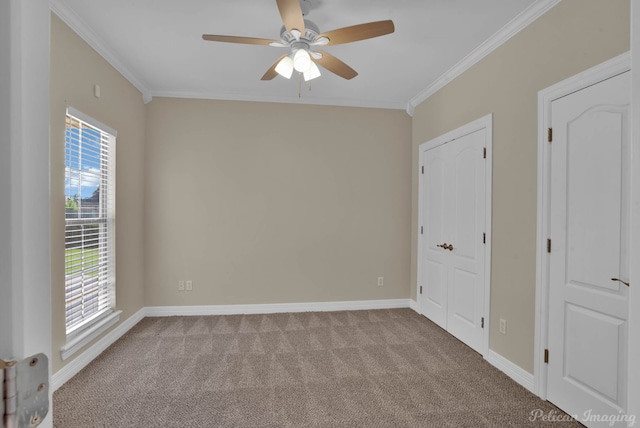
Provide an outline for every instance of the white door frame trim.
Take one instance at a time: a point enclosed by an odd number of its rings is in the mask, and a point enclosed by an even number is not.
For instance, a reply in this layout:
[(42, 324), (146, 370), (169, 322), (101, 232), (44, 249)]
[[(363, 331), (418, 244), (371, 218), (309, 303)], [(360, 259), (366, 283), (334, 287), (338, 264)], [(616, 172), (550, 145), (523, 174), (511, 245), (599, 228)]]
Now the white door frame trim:
[(418, 188), (418, 216), (417, 283), (416, 293), (419, 313), (423, 314), (422, 301), (420, 294), (420, 288), (423, 269), (422, 256), (422, 242), (423, 236), (420, 232), (421, 221), (424, 211), (424, 199), (421, 195), (425, 185), (424, 180), (424, 175), (420, 173), (420, 168), (424, 163), (423, 152), (467, 135), (482, 129), (486, 130), (486, 145), (485, 194), (485, 220), (486, 248), (484, 268), (484, 311), (485, 327), (483, 331), (483, 339), (481, 351), (482, 356), (487, 358), (489, 349), (490, 304), (491, 254), (492, 198), (492, 150), (493, 140), (492, 123), (493, 115), (491, 113), (485, 116), (419, 145), (419, 160), (418, 169), (419, 173)]
[(548, 345), (548, 330), (549, 256), (547, 252), (547, 241), (549, 237), (550, 183), (550, 146), (547, 132), (551, 122), (551, 103), (555, 100), (592, 85), (627, 71), (631, 69), (631, 53), (627, 52), (540, 91), (538, 95), (538, 119), (537, 200), (537, 228), (535, 316), (534, 356), (534, 392), (543, 399), (547, 399), (547, 366), (544, 362), (544, 350)]

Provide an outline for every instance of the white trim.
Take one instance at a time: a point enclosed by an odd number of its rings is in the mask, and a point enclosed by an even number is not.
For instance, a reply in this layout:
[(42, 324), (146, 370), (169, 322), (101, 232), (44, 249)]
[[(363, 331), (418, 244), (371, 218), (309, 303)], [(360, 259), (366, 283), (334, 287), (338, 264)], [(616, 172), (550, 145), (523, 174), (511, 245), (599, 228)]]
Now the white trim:
[[(411, 299), (390, 299), (386, 300), (354, 301), (314, 303), (271, 304), (195, 306), (168, 306), (144, 307), (116, 327), (52, 376), (52, 391), (55, 391), (79, 372), (144, 318), (148, 317), (226, 315), (279, 313), (294, 312), (358, 310), (409, 308), (417, 312), (417, 302)], [(493, 351), (489, 350), (485, 357), (488, 362), (505, 373), (515, 381), (529, 390), (533, 392), (533, 376), (513, 363)]]
[(87, 123), (96, 128), (117, 138), (117, 131), (110, 127), (82, 112), (67, 104), (67, 113), (72, 116), (82, 121)]
[(537, 188), (537, 229), (535, 315), (534, 360), (534, 387), (533, 392), (545, 400), (547, 393), (547, 367), (544, 361), (544, 350), (548, 344), (548, 291), (549, 259), (546, 250), (546, 241), (549, 235), (549, 224), (550, 148), (547, 139), (547, 130), (550, 126), (551, 118), (551, 105), (552, 101), (599, 82), (630, 70), (631, 65), (630, 54), (627, 52), (540, 91), (538, 95), (538, 142), (537, 175), (538, 179)]
[(285, 96), (260, 96), (243, 94), (228, 92), (201, 92), (179, 91), (154, 90), (149, 93), (154, 97), (218, 100), (260, 102), (295, 104), (339, 106), (404, 110), (407, 105), (403, 102), (387, 102), (357, 99), (325, 98), (301, 97), (293, 96), (289, 97)]
[[(630, 18), (631, 22), (632, 91), (631, 108), (632, 139), (631, 144), (631, 168), (632, 172), (631, 185), (632, 198), (631, 231), (631, 245), (630, 260), (640, 260), (640, 2), (632, 1)], [(630, 270), (630, 283), (635, 286), (629, 288), (629, 331), (635, 331), (634, 335), (629, 334), (628, 360), (636, 365), (634, 370), (630, 370), (628, 384), (628, 405), (627, 410), (628, 414), (640, 417), (640, 371), (638, 367), (638, 356), (640, 356), (640, 308), (640, 288), (636, 285), (640, 284), (640, 263), (631, 263)]]
[(500, 370), (507, 375), (513, 380), (528, 390), (535, 393), (534, 388), (534, 375), (528, 372), (504, 357), (492, 350), (489, 351), (485, 358), (487, 362), (488, 362)]
[(78, 15), (61, 0), (50, 0), (50, 9), (56, 15), (103, 58), (137, 89), (143, 94), (143, 100), (150, 99), (148, 87), (138, 75), (129, 69), (107, 45), (98, 36)]
[[(50, 137), (49, 133), (50, 111), (50, 13), (47, 1), (7, 0), (0, 2), (0, 198), (0, 307), (0, 357), (8, 359), (22, 359), (38, 353), (44, 353), (50, 367), (52, 357), (51, 322), (52, 318), (51, 289), (51, 248)], [(52, 408), (38, 410), (42, 418), (40, 428), (51, 428), (53, 424)], [(20, 391), (17, 405), (22, 406), (22, 400), (35, 397), (35, 391)], [(50, 388), (46, 399), (51, 402)], [(4, 410), (4, 401), (0, 406)]]
[(561, 0), (538, 0), (513, 19), (501, 29), (432, 83), (409, 101), (406, 110), (409, 115), (413, 116), (416, 107), (445, 86), (450, 82), (462, 74), (529, 25), (556, 5)]
[(409, 302), (409, 308), (420, 314), (421, 314), (419, 306), (416, 300), (410, 299)]
[(423, 217), (424, 211), (424, 200), (420, 196), (424, 187), (424, 176), (420, 170), (424, 163), (423, 152), (482, 129), (486, 129), (485, 144), (487, 151), (485, 170), (485, 216), (486, 250), (485, 254), (484, 279), (485, 290), (484, 295), (484, 311), (485, 325), (481, 355), (486, 356), (489, 351), (490, 302), (491, 280), (491, 273), (492, 235), (491, 231), (492, 223), (492, 155), (493, 138), (492, 125), (492, 113), (487, 115), (419, 145), (419, 158), (418, 171), (419, 175), (418, 192), (418, 222), (417, 275), (416, 294), (418, 301), (416, 307), (417, 312), (422, 314), (421, 300), (419, 291), (422, 274), (422, 240), (424, 235), (420, 234), (420, 221)]
[(191, 306), (158, 306), (146, 308), (146, 316), (151, 317), (178, 316), (234, 315), (239, 314), (263, 314), (297, 312), (322, 312), (356, 310), (366, 310), (385, 309), (410, 308), (410, 299), (389, 299), (387, 300), (351, 301), (331, 302), (289, 303), (275, 304), (248, 304), (226, 305)]
[(182, 316), (257, 314), (296, 312), (317, 312), (355, 310), (410, 308), (412, 300), (408, 299), (389, 299), (387, 300), (351, 301), (316, 303), (266, 304), (236, 305), (190, 306), (168, 306), (144, 307), (120, 324), (53, 375), (51, 383), (53, 392), (59, 388), (79, 372), (145, 317)]
[(135, 87), (141, 92), (145, 104), (149, 103), (153, 97), (161, 97), (207, 99), (304, 104), (393, 109), (405, 110), (412, 117), (416, 107), (457, 77), (466, 71), (533, 22), (557, 4), (561, 0), (537, 0), (488, 39), (461, 60), (431, 84), (407, 102), (385, 102), (365, 100), (352, 100), (332, 98), (324, 99), (303, 99), (284, 97), (256, 97), (234, 93), (176, 91), (156, 90), (150, 89), (148, 85), (140, 75), (129, 68), (121, 61), (116, 53), (70, 8), (61, 0), (50, 0), (50, 9), (57, 16)]
[(98, 336), (106, 331), (112, 326), (118, 322), (122, 311), (116, 311), (109, 314), (99, 321), (84, 330), (73, 335), (71, 339), (66, 344), (61, 347), (60, 351), (61, 359), (64, 361), (81, 349)]
[(111, 345), (126, 333), (134, 326), (145, 317), (146, 308), (142, 308), (137, 312), (115, 328), (93, 345), (87, 349), (57, 372), (52, 377), (52, 391), (56, 390), (79, 372)]
[(406, 103), (401, 101), (393, 102), (331, 98), (326, 99), (270, 96), (257, 96), (228, 92), (177, 91), (157, 89), (151, 89), (141, 76), (128, 67), (124, 62), (120, 60), (119, 55), (102, 40), (76, 13), (61, 0), (50, 0), (50, 9), (56, 15), (136, 88), (142, 93), (143, 102), (147, 104), (155, 97), (182, 98), (241, 101), (320, 105), (391, 109), (406, 110)]

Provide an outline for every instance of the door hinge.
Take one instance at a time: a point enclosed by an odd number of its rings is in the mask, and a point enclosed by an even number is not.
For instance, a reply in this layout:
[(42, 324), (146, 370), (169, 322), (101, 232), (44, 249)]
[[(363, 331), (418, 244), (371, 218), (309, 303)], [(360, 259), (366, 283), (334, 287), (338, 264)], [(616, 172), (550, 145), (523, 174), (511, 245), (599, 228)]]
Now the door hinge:
[(486, 233), (483, 233), (483, 244), (486, 244)]
[(419, 288), (419, 292), (422, 296), (422, 286), (420, 286)]
[(0, 425), (7, 428), (34, 426), (40, 425), (49, 411), (49, 387), (48, 360), (45, 354), (38, 354), (20, 361), (5, 361), (0, 358), (0, 385), (4, 385), (4, 388), (0, 388), (0, 422), (5, 423)]
[(548, 142), (550, 143), (552, 142), (553, 134), (552, 128), (550, 128), (552, 127), (548, 128)]
[(485, 146), (483, 149), (483, 158), (486, 159), (487, 155), (487, 150)]
[(550, 253), (551, 253), (551, 239), (547, 239), (547, 252)]
[(544, 351), (544, 363), (548, 363), (549, 361), (549, 351), (550, 350), (546, 349)]
[(484, 328), (484, 317), (481, 317), (481, 328)]
[(424, 164), (421, 168), (421, 173), (424, 174)]
[(420, 233), (423, 234), (423, 226), (421, 226), (420, 229)]

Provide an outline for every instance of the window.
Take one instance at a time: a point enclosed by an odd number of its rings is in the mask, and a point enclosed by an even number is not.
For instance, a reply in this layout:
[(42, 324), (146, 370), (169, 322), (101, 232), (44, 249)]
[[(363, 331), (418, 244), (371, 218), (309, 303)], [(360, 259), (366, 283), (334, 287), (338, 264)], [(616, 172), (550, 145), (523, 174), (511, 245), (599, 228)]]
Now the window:
[(65, 145), (65, 313), (67, 340), (81, 336), (85, 339), (81, 346), (88, 341), (87, 336), (95, 332), (97, 325), (105, 329), (105, 319), (114, 314), (115, 300), (115, 131), (69, 107), (66, 116)]

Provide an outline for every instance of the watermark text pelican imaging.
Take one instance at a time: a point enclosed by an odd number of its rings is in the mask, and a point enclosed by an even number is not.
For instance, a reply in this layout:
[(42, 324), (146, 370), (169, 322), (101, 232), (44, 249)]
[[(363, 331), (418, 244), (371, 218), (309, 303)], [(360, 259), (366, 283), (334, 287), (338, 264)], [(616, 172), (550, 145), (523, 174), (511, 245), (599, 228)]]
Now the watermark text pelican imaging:
[(535, 409), (530, 412), (529, 419), (532, 422), (540, 421), (545, 422), (565, 422), (576, 421), (584, 423), (587, 422), (604, 422), (611, 426), (624, 421), (628, 427), (633, 427), (636, 420), (636, 416), (632, 414), (626, 414), (620, 411), (618, 414), (595, 414), (592, 409), (587, 410), (580, 416), (576, 414), (570, 415), (558, 410), (552, 409), (546, 412), (541, 409)]

